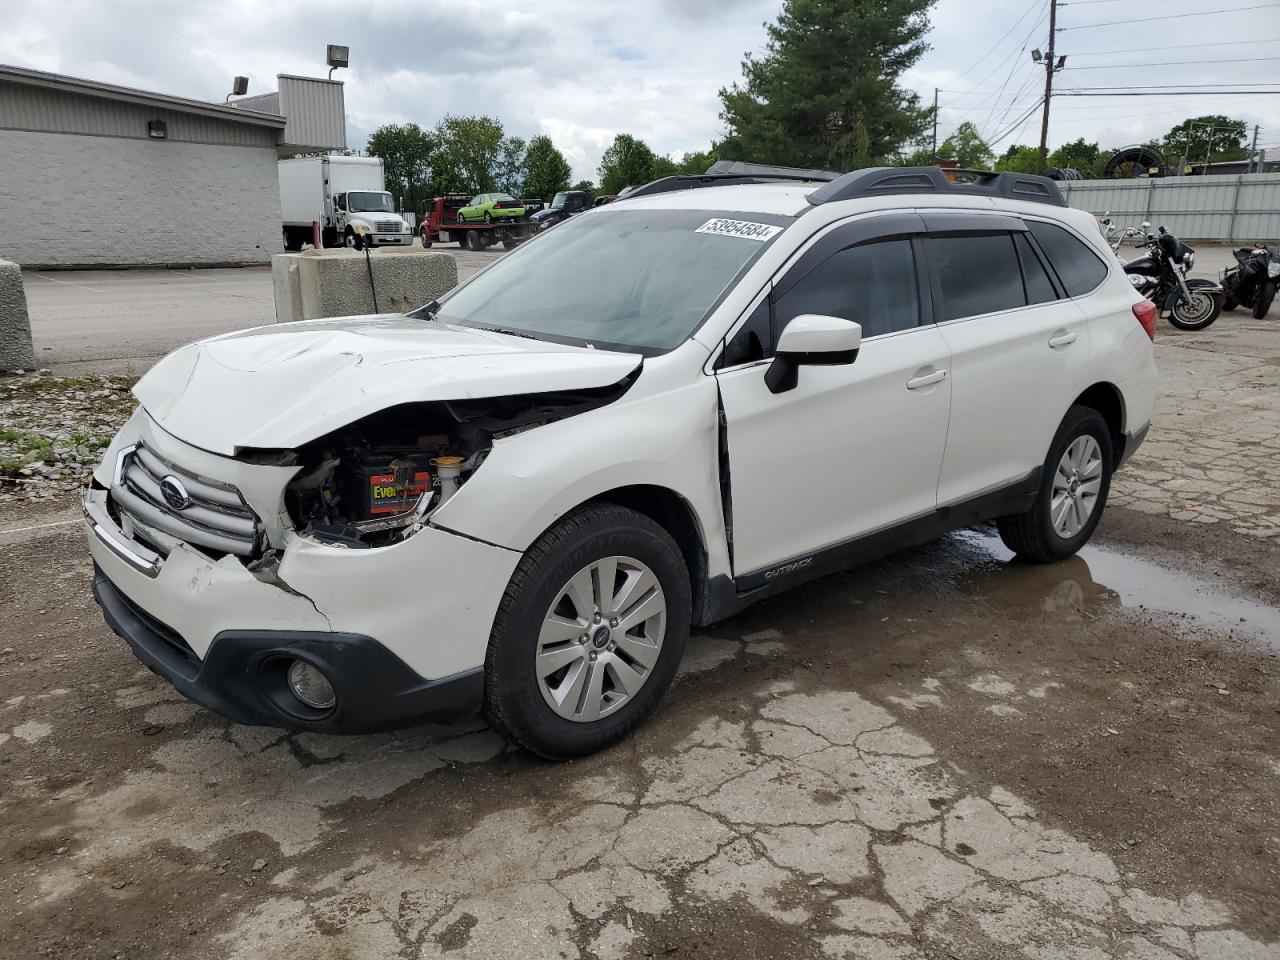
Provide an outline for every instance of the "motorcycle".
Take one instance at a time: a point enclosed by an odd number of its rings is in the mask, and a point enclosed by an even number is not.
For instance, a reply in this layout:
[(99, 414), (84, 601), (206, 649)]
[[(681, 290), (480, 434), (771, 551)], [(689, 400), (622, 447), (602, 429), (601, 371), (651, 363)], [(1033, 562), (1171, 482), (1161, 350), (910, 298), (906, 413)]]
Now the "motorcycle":
[(1232, 251), (1238, 265), (1222, 272), (1222, 285), (1224, 292), (1223, 310), (1232, 311), (1238, 306), (1250, 307), (1254, 319), (1262, 319), (1268, 313), (1280, 282), (1280, 252), (1270, 250), (1265, 243), (1258, 243), (1255, 248), (1240, 248)]
[[(1205, 279), (1188, 279), (1186, 275), (1194, 262), (1194, 251), (1161, 225), (1157, 235), (1146, 233), (1147, 255), (1125, 262), (1122, 268), (1137, 291), (1157, 305), (1161, 316), (1167, 316), (1174, 327), (1184, 330), (1204, 330), (1216, 320), (1223, 306), (1224, 292), (1221, 284)], [(1143, 222), (1143, 230), (1149, 230), (1150, 222)]]

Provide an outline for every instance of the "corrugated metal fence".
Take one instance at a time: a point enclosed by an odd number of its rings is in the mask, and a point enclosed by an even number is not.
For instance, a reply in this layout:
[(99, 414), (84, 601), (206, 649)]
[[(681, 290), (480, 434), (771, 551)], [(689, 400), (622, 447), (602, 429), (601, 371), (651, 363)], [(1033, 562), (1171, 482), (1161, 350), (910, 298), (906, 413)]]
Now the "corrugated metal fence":
[(1155, 179), (1062, 181), (1059, 185), (1069, 205), (1101, 216), (1107, 212), (1120, 225), (1139, 225), (1144, 219), (1185, 239), (1247, 241), (1280, 238), (1280, 174), (1253, 174), (1191, 176)]

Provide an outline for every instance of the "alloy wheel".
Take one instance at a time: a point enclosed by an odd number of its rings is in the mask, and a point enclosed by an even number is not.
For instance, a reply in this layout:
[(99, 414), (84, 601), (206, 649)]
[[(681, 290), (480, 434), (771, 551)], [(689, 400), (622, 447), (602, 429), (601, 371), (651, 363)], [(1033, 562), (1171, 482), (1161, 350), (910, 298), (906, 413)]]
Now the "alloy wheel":
[(1102, 482), (1103, 464), (1100, 446), (1092, 435), (1084, 434), (1072, 441), (1064, 452), (1055, 472), (1051, 496), (1050, 518), (1055, 531), (1061, 539), (1071, 540), (1085, 527), (1096, 508)]
[(656, 670), (666, 630), (667, 603), (660, 581), (646, 564), (629, 557), (613, 556), (596, 560), (576, 573), (559, 591), (542, 622), (535, 655), (535, 674), (544, 700), (559, 717), (576, 722), (591, 722), (612, 714), (634, 698)]

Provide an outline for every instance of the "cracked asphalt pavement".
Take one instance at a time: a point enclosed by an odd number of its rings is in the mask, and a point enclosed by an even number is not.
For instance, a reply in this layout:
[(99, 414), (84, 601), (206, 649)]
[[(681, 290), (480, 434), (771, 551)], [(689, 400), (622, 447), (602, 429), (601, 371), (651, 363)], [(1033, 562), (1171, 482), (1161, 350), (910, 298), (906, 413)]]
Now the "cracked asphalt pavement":
[(137, 663), (103, 624), (88, 594), (91, 571), (70, 503), (5, 504), (0, 523), (0, 957), (118, 958), (641, 958), (851, 958), (871, 960), (1280, 960), (1280, 540), (1274, 535), (1280, 354), (1270, 322), (1227, 315), (1207, 333), (1180, 336), (1160, 326), (1162, 389), (1151, 439), (1122, 477), (1094, 544), (1068, 562), (1041, 567), (1014, 562), (989, 530), (968, 531), (776, 597), (694, 637), (664, 708), (634, 737), (609, 752), (571, 763), (546, 763), (508, 747), (474, 718), (370, 737), (336, 738), (233, 725), (187, 702)]

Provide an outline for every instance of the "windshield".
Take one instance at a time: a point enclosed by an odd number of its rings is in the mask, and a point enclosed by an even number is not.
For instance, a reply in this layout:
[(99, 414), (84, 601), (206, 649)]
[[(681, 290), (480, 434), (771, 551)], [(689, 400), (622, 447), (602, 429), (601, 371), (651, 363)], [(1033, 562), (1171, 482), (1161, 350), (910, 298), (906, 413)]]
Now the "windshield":
[(779, 216), (686, 210), (616, 209), (588, 213), (571, 219), (500, 260), (442, 300), (438, 318), (447, 322), (492, 328), (560, 342), (660, 351), (676, 348), (695, 331), (722, 294), (791, 219)]
[(550, 205), (550, 210), (558, 210), (564, 207), (568, 198), (568, 193), (560, 192), (555, 195)]
[(351, 212), (383, 212), (390, 213), (394, 212), (391, 195), (385, 192), (349, 192), (347, 196), (348, 208)]

